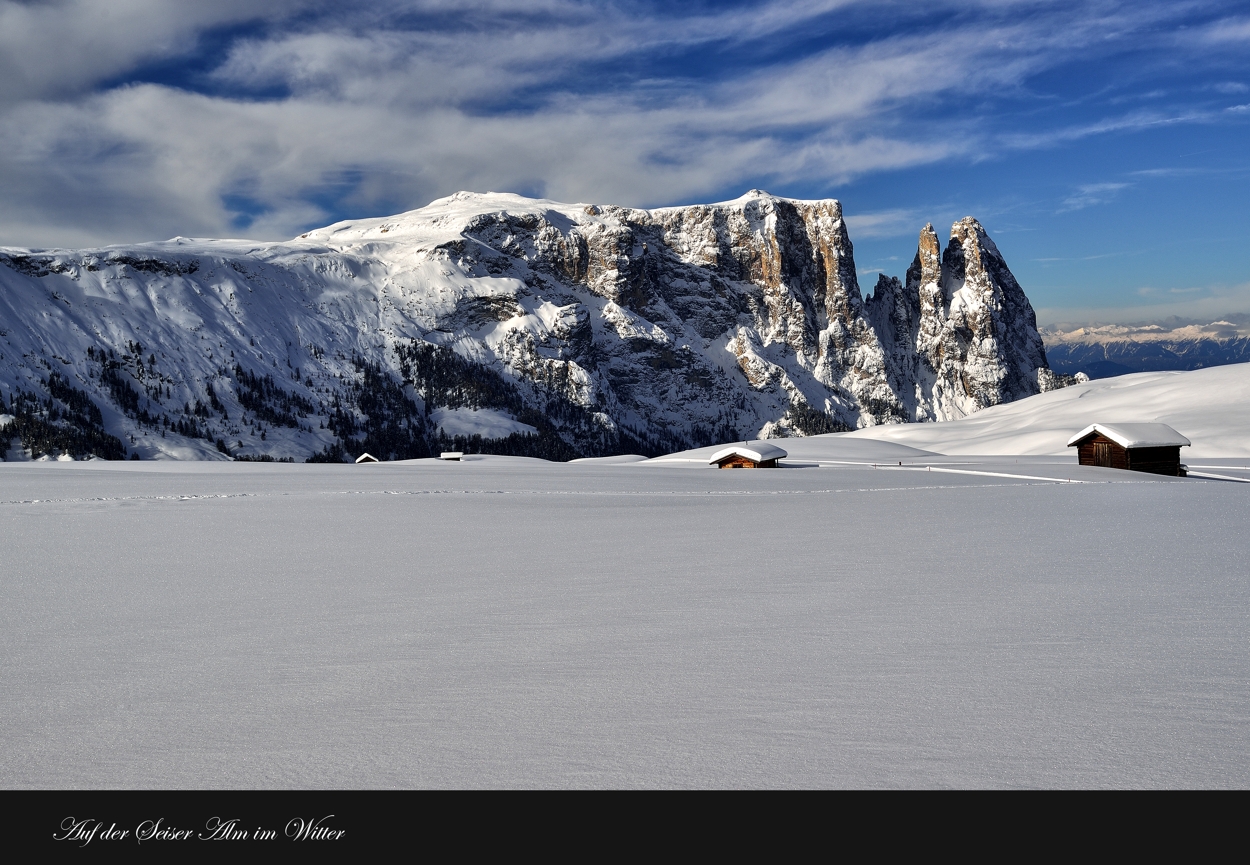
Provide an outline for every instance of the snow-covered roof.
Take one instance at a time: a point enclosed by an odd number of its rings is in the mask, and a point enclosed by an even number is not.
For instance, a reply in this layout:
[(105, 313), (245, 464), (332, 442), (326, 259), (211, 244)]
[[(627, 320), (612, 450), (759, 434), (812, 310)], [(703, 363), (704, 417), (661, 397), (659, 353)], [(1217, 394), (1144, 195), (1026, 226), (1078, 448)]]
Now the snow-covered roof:
[(1191, 442), (1168, 425), (1160, 423), (1126, 423), (1108, 424), (1094, 423), (1072, 437), (1068, 442), (1069, 447), (1077, 445), (1081, 440), (1094, 433), (1099, 433), (1125, 448), (1179, 446), (1190, 446)]
[(367, 452), (356, 459), (356, 464), (365, 463), (375, 463), (380, 461)]
[(735, 445), (718, 451), (711, 456), (709, 463), (714, 464), (726, 458), (736, 455), (748, 458), (756, 462), (784, 458), (788, 456), (785, 450), (764, 442), (755, 442), (757, 443)]

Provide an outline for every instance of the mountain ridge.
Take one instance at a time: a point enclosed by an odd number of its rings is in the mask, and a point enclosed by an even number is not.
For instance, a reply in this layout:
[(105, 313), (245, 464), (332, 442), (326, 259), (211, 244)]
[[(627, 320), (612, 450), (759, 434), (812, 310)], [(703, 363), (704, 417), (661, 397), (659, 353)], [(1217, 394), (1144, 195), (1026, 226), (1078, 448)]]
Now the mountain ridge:
[(1170, 321), (1132, 325), (1089, 325), (1065, 329), (1061, 326), (1052, 326), (1041, 331), (1050, 360), (1058, 371), (1073, 371), (1079, 368), (1095, 379), (1132, 373), (1171, 370), (1191, 370), (1250, 361), (1250, 315), (1234, 314), (1214, 321)]
[[(80, 250), (0, 249), (0, 411), (22, 420), (19, 452), (86, 454), (73, 437), (113, 435), (126, 453), (175, 458), (344, 459), (361, 450), (396, 459), (464, 447), (560, 459), (628, 452), (654, 454), (739, 438), (814, 434), (886, 423), (948, 419), (1065, 384), (1049, 369), (1031, 305), (984, 229), (971, 216), (957, 223), (939, 262), (936, 233), (927, 225), (906, 284), (884, 277), (868, 300), (861, 293), (840, 202), (785, 199), (754, 190), (730, 202), (648, 210), (593, 204), (567, 204), (506, 194), (459, 193), (397, 216), (343, 221), (285, 242), (187, 239)], [(475, 422), (489, 435), (473, 440)]]

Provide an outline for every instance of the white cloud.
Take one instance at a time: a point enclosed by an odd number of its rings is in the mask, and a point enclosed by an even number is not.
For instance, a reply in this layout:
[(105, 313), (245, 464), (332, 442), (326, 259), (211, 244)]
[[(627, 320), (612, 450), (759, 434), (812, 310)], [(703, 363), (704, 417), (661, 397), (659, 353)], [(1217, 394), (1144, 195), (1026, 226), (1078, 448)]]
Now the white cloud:
[(1183, 124), (1210, 122), (1215, 118), (1215, 112), (1204, 110), (1188, 110), (1171, 114), (1157, 111), (1139, 111), (1086, 123), (1077, 124), (1052, 130), (1005, 134), (998, 137), (997, 142), (1002, 146), (1014, 149), (1040, 149), (1093, 136), (1119, 132), (1133, 132), (1154, 128)]
[(917, 209), (897, 208), (879, 211), (850, 213), (845, 216), (848, 230), (853, 239), (870, 239), (918, 235), (926, 220)]
[(280, 17), (298, 7), (316, 5), (292, 0), (269, 0), (264, 5), (245, 0), (109, 0), (57, 0), (35, 3), (0, 0), (0, 103), (72, 95), (132, 69), (135, 65), (181, 54), (193, 48), (199, 35), (207, 28)]
[(1250, 18), (1224, 18), (1207, 25), (1198, 30), (1198, 38), (1202, 41), (1212, 45), (1237, 44), (1250, 42)]
[(1202, 174), (1211, 173), (1212, 169), (1192, 167), (1171, 167), (1169, 168), (1147, 169), (1129, 172), (1129, 176), (1156, 177), (1176, 177), (1193, 176)]
[[(839, 22), (871, 4), (779, 2), (656, 19), (632, 6), (552, 0), (521, 5), (495, 2), (335, 4), (119, 0), (108, 5), (76, 0), (33, 6), (1, 1), (0, 56), (10, 63), (6, 108), (0, 108), (0, 244), (100, 242), (184, 234), (287, 237), (330, 215), (318, 200), (373, 213), (416, 206), (459, 189), (533, 191), (561, 199), (648, 205), (694, 200), (737, 183), (831, 186), (866, 174), (956, 159), (974, 161), (1004, 148), (1040, 147), (1091, 135), (1209, 117), (1139, 113), (1039, 134), (997, 137), (977, 101), (1017, 90), (1028, 76), (1111, 41), (1139, 39), (1167, 10), (1029, 6), (1028, 16), (990, 2), (976, 20), (959, 16), (908, 35), (890, 35), (857, 45), (836, 42)], [(92, 89), (143, 63), (184, 53), (209, 29), (256, 19), (260, 7), (269, 22), (230, 47), (204, 75), (205, 94), (149, 83)], [(791, 58), (754, 59), (774, 34), (821, 28), (830, 33), (830, 47)], [(924, 220), (898, 210), (854, 217), (859, 237), (913, 233)], [(714, 76), (681, 76), (662, 61), (673, 53), (698, 49), (725, 61)], [(1124, 185), (1095, 184), (1069, 198), (1070, 209), (1098, 203)], [(935, 117), (931, 106), (943, 102), (959, 108)]]
[(1131, 184), (1119, 182), (1105, 182), (1078, 186), (1077, 192), (1064, 200), (1064, 206), (1059, 212), (1068, 212), (1110, 202), (1120, 190), (1127, 188)]
[[(55, 226), (86, 219), (100, 224), (99, 239), (237, 232), (225, 201), (255, 201), (263, 216), (243, 229), (249, 235), (290, 236), (322, 216), (306, 197), (335, 177), (360, 175), (356, 198), (362, 207), (412, 206), (462, 188), (539, 190), (552, 197), (646, 205), (695, 197), (749, 175), (784, 182), (819, 175), (831, 183), (873, 171), (930, 163), (966, 149), (968, 135), (913, 139), (874, 131), (884, 112), (936, 87), (959, 87), (976, 69), (960, 48), (901, 39), (860, 49), (834, 49), (747, 77), (693, 90), (681, 82), (656, 80), (644, 87), (586, 94), (558, 90), (521, 111), (475, 111), (475, 102), (512, 96), (535, 56), (554, 50), (518, 49), (521, 60), (497, 51), (488, 65), (460, 75), (455, 52), (417, 52), (415, 61), (392, 36), (314, 35), (282, 40), (262, 61), (233, 56), (219, 74), (241, 80), (241, 70), (280, 69), (294, 96), (263, 101), (200, 95), (149, 84), (127, 87), (70, 102), (26, 102), (10, 110), (0, 135), (0, 173), (24, 179), (0, 225), (8, 243), (45, 243), (60, 236)], [(274, 78), (254, 72), (255, 84), (273, 84)]]

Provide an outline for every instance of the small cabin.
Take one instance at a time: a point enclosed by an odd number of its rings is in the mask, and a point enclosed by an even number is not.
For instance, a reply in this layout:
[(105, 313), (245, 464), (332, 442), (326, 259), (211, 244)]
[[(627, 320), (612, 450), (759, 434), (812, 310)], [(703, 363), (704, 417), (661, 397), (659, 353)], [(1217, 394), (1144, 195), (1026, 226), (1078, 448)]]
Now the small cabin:
[(366, 452), (364, 453), (355, 460), (355, 464), (368, 463), (378, 463), (379, 461), (377, 458)]
[(1078, 464), (1183, 477), (1187, 474), (1180, 461), (1180, 447), (1191, 445), (1190, 441), (1168, 425), (1156, 423), (1101, 424), (1095, 423), (1073, 436), (1068, 443), (1068, 447), (1078, 447)]
[(739, 468), (777, 468), (779, 460), (788, 456), (787, 452), (775, 446), (761, 442), (750, 444), (745, 443), (720, 450), (711, 456), (709, 463), (722, 469)]
[(461, 461), (463, 456), (463, 452), (440, 452), (440, 459), (446, 461)]

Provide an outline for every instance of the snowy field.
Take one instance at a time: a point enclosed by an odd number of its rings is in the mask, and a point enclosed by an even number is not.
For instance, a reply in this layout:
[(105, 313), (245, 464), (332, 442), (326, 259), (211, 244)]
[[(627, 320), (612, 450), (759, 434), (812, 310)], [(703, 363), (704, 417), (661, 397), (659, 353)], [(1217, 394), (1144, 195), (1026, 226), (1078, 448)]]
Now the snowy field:
[(1063, 454), (1070, 436), (1092, 423), (1153, 422), (1171, 425), (1194, 444), (1182, 450), (1183, 463), (1210, 457), (1250, 458), (1250, 364), (1243, 363), (1192, 371), (1138, 373), (1084, 383), (982, 410), (961, 420), (944, 423), (879, 426), (855, 431), (850, 437), (891, 442), (946, 454)]
[[(0, 463), (0, 787), (1244, 787), (1250, 784), (1250, 485), (1075, 467), (1073, 456), (942, 458), (906, 447), (844, 438), (793, 442), (791, 466), (773, 471), (714, 471), (694, 462), (553, 464), (510, 458), (349, 466), (194, 463)], [(1246, 459), (1213, 459), (1223, 472), (1250, 477)]]

